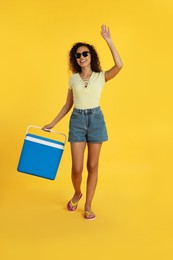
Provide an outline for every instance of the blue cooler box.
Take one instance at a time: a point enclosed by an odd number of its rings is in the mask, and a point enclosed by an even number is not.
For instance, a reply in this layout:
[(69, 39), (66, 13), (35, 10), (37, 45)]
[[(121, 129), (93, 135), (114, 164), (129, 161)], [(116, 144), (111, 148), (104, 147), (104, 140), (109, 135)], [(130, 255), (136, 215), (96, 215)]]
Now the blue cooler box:
[[(24, 142), (19, 161), (17, 169), (20, 172), (37, 176), (48, 179), (53, 180), (55, 179), (56, 175), (60, 162), (63, 152), (65, 143), (54, 140), (33, 134), (26, 133), (25, 139)], [(64, 137), (66, 142), (66, 137), (64, 134), (56, 132), (52, 130), (49, 131), (65, 136)], [(33, 127), (41, 129), (41, 127), (34, 126), (30, 126), (27, 128)]]

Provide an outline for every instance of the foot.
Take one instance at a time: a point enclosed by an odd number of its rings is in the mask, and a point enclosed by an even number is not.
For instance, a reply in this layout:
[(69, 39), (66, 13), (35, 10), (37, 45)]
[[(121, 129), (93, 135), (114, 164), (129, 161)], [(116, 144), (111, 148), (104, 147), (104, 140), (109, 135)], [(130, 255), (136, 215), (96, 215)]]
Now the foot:
[(84, 211), (84, 218), (87, 220), (92, 220), (96, 218), (96, 216), (93, 211), (89, 210), (91, 211)]
[(69, 201), (67, 205), (67, 209), (70, 211), (75, 211), (77, 209), (78, 203), (82, 196), (82, 194), (78, 195), (80, 196), (74, 195), (73, 199), (72, 197), (72, 200)]

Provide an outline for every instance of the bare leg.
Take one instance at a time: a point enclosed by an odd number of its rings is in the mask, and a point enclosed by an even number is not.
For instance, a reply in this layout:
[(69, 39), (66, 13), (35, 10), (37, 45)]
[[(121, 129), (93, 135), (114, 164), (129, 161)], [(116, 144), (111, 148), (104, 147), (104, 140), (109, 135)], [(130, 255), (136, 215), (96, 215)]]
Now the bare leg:
[(74, 187), (75, 193), (72, 199), (72, 202), (75, 203), (78, 201), (81, 194), (81, 187), (82, 177), (83, 165), (84, 153), (86, 145), (86, 143), (84, 142), (73, 142), (75, 143), (71, 143), (71, 147), (72, 163), (72, 176), (71, 174), (73, 186)]
[[(87, 164), (88, 174), (87, 185), (86, 196), (85, 211), (90, 212), (91, 210), (91, 206), (97, 183), (98, 177), (98, 169), (99, 157), (102, 144), (103, 143), (88, 143), (88, 157)], [(91, 216), (92, 218), (92, 215)]]

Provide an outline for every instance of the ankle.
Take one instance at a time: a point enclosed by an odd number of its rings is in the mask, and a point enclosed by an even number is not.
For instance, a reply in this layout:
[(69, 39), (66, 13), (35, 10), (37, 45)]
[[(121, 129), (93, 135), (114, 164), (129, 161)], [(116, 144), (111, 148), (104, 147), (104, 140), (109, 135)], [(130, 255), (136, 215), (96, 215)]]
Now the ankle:
[(82, 193), (80, 192), (82, 191), (77, 191), (79, 192), (75, 192), (74, 196), (76, 197), (80, 197)]
[(90, 212), (91, 210), (91, 205), (89, 205), (85, 204), (85, 211)]

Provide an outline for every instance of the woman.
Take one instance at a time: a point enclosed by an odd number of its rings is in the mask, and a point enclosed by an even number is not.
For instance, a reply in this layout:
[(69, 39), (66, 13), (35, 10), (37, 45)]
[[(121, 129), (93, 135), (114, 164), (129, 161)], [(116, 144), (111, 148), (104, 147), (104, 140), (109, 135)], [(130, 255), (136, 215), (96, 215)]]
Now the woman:
[(51, 123), (43, 127), (43, 130), (48, 130), (52, 128), (69, 112), (74, 104), (74, 108), (70, 119), (69, 130), (69, 135), (68, 140), (71, 146), (72, 166), (72, 181), (74, 189), (74, 195), (67, 205), (68, 211), (73, 211), (77, 209), (78, 203), (82, 196), (81, 188), (84, 154), (86, 146), (88, 147), (88, 151), (87, 166), (88, 174), (86, 192), (86, 198), (84, 212), (84, 219), (91, 220), (96, 217), (95, 213), (92, 211), (91, 206), (97, 184), (98, 174), (98, 168), (99, 158), (102, 142), (108, 140), (105, 122), (102, 112), (99, 106), (99, 102), (102, 88), (105, 82), (115, 77), (121, 69), (123, 65), (120, 57), (112, 41), (109, 29), (105, 25), (101, 25), (101, 34), (107, 43), (112, 55), (114, 63), (113, 67), (104, 72), (101, 69), (99, 59), (95, 48), (89, 44), (80, 42), (75, 44), (70, 51), (69, 56), (69, 62), (70, 68), (73, 73), (69, 80), (69, 84), (66, 102), (59, 113)]

